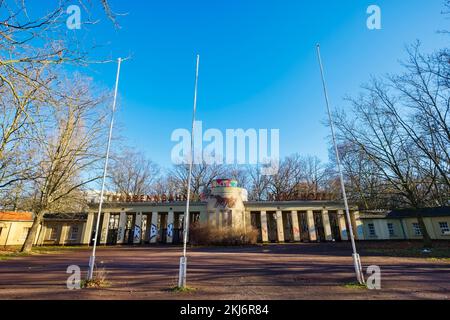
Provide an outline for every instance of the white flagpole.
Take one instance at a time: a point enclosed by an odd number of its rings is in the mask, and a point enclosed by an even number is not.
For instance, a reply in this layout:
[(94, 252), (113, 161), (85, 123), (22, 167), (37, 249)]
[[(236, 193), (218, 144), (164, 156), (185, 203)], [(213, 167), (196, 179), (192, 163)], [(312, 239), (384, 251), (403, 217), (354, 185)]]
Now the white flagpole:
[(187, 248), (188, 234), (190, 214), (189, 210), (190, 202), (190, 198), (192, 169), (194, 158), (194, 129), (196, 116), (197, 100), (198, 83), (199, 69), (199, 55), (197, 55), (195, 85), (194, 94), (193, 117), (192, 121), (191, 140), (191, 153), (189, 159), (189, 172), (187, 190), (187, 197), (185, 215), (184, 219), (183, 242), (183, 255), (180, 259), (179, 273), (178, 288), (186, 288), (187, 255)]
[(118, 58), (118, 63), (116, 79), (112, 112), (110, 124), (108, 140), (106, 153), (103, 173), (103, 177), (101, 190), (99, 202), (99, 206), (97, 219), (96, 224), (95, 235), (92, 253), (90, 257), (89, 263), (88, 280), (92, 280), (95, 262), (95, 257), (98, 235), (101, 214), (102, 210), (104, 193), (106, 179), (107, 173), (110, 150), (111, 143), (113, 130), (114, 118), (115, 113), (119, 81), (122, 58)]
[(335, 132), (334, 125), (330, 108), (329, 98), (324, 75), (324, 71), (320, 51), (320, 46), (318, 43), (317, 48), (317, 53), (320, 66), (321, 75), (323, 87), (326, 103), (329, 121), (331, 129), (333, 143), (334, 145), (338, 170), (340, 175), (340, 181), (341, 185), (342, 193), (344, 200), (346, 215), (349, 231), (353, 252), (353, 259), (356, 276), (357, 279), (360, 284), (364, 284), (365, 282), (364, 275), (362, 269), (360, 257), (357, 251), (354, 236), (351, 220), (348, 202), (346, 193), (343, 173), (340, 158), (339, 152), (337, 144)]

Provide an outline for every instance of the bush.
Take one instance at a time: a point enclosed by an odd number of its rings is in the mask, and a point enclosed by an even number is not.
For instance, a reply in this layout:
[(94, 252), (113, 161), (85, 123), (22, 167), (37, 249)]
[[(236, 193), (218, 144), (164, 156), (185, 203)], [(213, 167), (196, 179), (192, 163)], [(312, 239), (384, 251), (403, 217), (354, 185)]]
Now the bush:
[(258, 230), (251, 227), (243, 228), (245, 227), (225, 227), (219, 228), (215, 226), (209, 226), (206, 224), (198, 224), (190, 228), (190, 243), (194, 245), (203, 245), (226, 246), (236, 246), (257, 244)]

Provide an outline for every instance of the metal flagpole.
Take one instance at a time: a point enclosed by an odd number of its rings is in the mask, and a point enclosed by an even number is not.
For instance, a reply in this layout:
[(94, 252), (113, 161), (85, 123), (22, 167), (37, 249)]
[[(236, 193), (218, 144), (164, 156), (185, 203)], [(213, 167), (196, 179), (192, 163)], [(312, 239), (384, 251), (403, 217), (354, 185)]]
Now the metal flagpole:
[(357, 281), (361, 284), (365, 284), (365, 281), (362, 269), (360, 257), (357, 251), (354, 236), (351, 220), (348, 202), (345, 188), (343, 172), (342, 170), (339, 152), (337, 145), (335, 131), (332, 116), (330, 109), (329, 98), (324, 75), (324, 71), (321, 56), (320, 50), (320, 46), (318, 43), (317, 48), (317, 53), (320, 66), (321, 75), (323, 87), (326, 103), (329, 120), (331, 129), (333, 142), (335, 150), (336, 156), (337, 165), (340, 176), (340, 181), (341, 185), (342, 193), (344, 200), (346, 215), (353, 252), (353, 259)]
[(101, 214), (102, 210), (104, 193), (106, 177), (107, 173), (110, 150), (113, 129), (115, 110), (116, 112), (116, 105), (118, 89), (120, 73), (120, 70), (122, 59), (118, 57), (118, 65), (116, 79), (112, 112), (110, 124), (108, 142), (107, 147), (104, 167), (102, 184), (100, 196), (98, 214), (96, 224), (95, 235), (92, 253), (90, 257), (89, 263), (88, 280), (92, 280), (95, 262), (95, 257), (98, 235)]
[(189, 172), (187, 190), (187, 198), (185, 215), (184, 219), (183, 242), (183, 255), (180, 259), (179, 273), (178, 286), (180, 288), (185, 288), (186, 286), (187, 255), (186, 257), (189, 223), (190, 215), (189, 211), (192, 169), (194, 159), (194, 130), (196, 114), (197, 102), (198, 81), (199, 71), (199, 55), (197, 55), (196, 68), (195, 88), (194, 93), (193, 117), (192, 121), (191, 140), (191, 152), (189, 160)]

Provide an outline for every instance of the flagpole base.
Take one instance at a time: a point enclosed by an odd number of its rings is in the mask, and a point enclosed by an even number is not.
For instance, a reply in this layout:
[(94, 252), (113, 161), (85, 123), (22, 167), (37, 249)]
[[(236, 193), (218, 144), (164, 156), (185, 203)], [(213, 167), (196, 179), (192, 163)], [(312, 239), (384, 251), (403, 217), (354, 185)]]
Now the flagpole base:
[(365, 284), (365, 280), (363, 271), (361, 261), (359, 254), (352, 254), (353, 258), (356, 276), (359, 283), (359, 284), (363, 285)]
[(181, 257), (180, 259), (179, 272), (178, 287), (181, 288), (185, 288), (186, 286), (186, 279), (187, 261), (187, 257)]
[(91, 255), (93, 256), (90, 256), (89, 264), (89, 268), (87, 278), (87, 280), (92, 280), (93, 276), (95, 260), (95, 256)]

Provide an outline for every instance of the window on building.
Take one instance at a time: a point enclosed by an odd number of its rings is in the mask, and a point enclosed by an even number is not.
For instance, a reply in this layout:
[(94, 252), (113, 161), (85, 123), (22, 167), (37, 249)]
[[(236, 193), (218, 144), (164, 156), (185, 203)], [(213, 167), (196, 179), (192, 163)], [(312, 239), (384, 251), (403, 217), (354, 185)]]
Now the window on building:
[(69, 240), (78, 240), (79, 231), (79, 227), (77, 226), (71, 226), (70, 231), (70, 235)]
[(450, 235), (450, 230), (448, 222), (439, 222), (439, 226), (441, 230), (441, 233), (444, 235)]
[(49, 227), (47, 231), (47, 236), (46, 240), (56, 240), (57, 238), (58, 231), (56, 227)]
[(24, 240), (27, 238), (30, 228), (28, 227), (24, 227), (22, 232), (21, 237), (21, 238), (19, 239)]
[(373, 223), (369, 223), (368, 226), (369, 232), (369, 236), (373, 238), (376, 238), (377, 237), (375, 227)]
[(422, 236), (422, 233), (419, 223), (413, 223), (413, 228), (415, 236)]
[(393, 223), (389, 223), (387, 224), (389, 235), (390, 237), (394, 237), (396, 236), (395, 233), (394, 225)]

